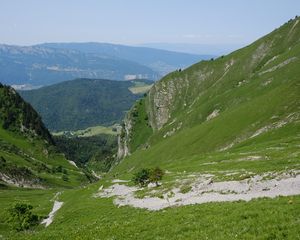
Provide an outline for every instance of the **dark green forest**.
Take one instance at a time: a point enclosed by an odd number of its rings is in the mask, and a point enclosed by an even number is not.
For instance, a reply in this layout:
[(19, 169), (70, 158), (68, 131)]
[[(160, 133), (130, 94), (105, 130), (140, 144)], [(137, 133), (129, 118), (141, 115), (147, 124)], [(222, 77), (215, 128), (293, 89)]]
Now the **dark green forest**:
[(115, 158), (115, 154), (117, 150), (117, 137), (113, 135), (100, 134), (102, 135), (87, 137), (77, 137), (69, 138), (65, 136), (55, 136), (54, 139), (57, 147), (59, 151), (65, 154), (66, 158), (75, 162), (77, 166), (82, 167), (87, 167), (90, 169), (96, 170), (98, 172), (107, 172), (110, 168), (113, 163)]
[[(42, 117), (45, 124), (49, 130), (54, 131), (74, 130), (83, 129), (91, 126), (102, 125), (108, 126), (121, 121), (125, 114), (130, 108), (134, 102), (142, 96), (142, 94), (134, 94), (127, 88), (134, 86), (134, 81), (128, 81), (124, 82), (107, 80), (76, 79), (72, 81), (68, 81), (54, 85), (34, 90), (26, 91), (20, 91), (21, 96), (33, 106)], [(149, 84), (153, 83), (151, 81), (143, 80), (139, 80)]]

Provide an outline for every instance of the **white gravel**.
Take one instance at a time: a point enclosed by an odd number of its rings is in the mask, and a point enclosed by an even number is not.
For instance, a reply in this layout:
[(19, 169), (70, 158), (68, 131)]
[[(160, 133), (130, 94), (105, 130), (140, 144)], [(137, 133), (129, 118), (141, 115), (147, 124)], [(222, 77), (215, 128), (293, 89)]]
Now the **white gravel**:
[(116, 179), (112, 180), (112, 183), (126, 183), (130, 181), (127, 180)]
[(150, 210), (160, 210), (168, 207), (207, 203), (210, 202), (220, 202), (244, 200), (249, 201), (256, 198), (266, 197), (273, 198), (279, 196), (288, 196), (300, 194), (300, 175), (294, 176), (291, 174), (284, 174), (275, 178), (277, 179), (263, 180), (263, 176), (255, 176), (250, 179), (239, 181), (212, 182), (212, 178), (202, 177), (198, 178), (191, 186), (192, 190), (186, 193), (181, 193), (179, 188), (175, 188), (168, 193), (164, 194), (164, 198), (152, 197), (136, 198), (133, 193), (140, 188), (117, 184), (115, 184), (106, 189), (103, 189), (95, 196), (104, 198), (114, 197), (114, 204), (118, 206), (131, 206), (137, 208), (142, 208)]
[(95, 177), (99, 180), (103, 177), (102, 176), (97, 174), (93, 169), (92, 171), (92, 175)]
[[(63, 203), (64, 202), (60, 202), (55, 200), (54, 203), (53, 207), (51, 212), (49, 213), (48, 218), (44, 219), (41, 223), (41, 224), (45, 224), (45, 227), (48, 227), (53, 221), (55, 213), (62, 207)], [(61, 193), (59, 193), (54, 197), (56, 197)]]
[(74, 161), (68, 160), (69, 163), (77, 168), (78, 168), (78, 167)]

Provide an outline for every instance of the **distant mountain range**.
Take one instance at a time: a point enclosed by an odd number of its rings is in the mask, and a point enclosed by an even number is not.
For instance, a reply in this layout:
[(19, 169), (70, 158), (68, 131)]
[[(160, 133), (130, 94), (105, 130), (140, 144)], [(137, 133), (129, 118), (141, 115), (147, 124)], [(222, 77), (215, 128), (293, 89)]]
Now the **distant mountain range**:
[(160, 75), (164, 75), (178, 68), (184, 68), (197, 62), (206, 59), (210, 59), (213, 55), (200, 55), (184, 53), (146, 47), (136, 47), (121, 45), (105, 43), (100, 43), (93, 42), (89, 43), (47, 43), (39, 45), (38, 46), (50, 48), (75, 50), (89, 54), (93, 53), (95, 54), (99, 54), (102, 56), (118, 58), (124, 59), (138, 63), (148, 67)]
[(172, 71), (179, 68), (184, 68), (203, 59), (207, 59), (211, 56), (205, 55), (195, 55), (141, 47), (133, 47), (121, 45), (98, 43), (47, 43), (33, 46), (22, 46), (0, 45), (0, 82), (11, 85), (15, 85), (16, 88), (33, 88), (37, 86), (43, 86), (77, 78), (91, 78), (119, 80), (130, 80), (140, 78), (155, 80)]

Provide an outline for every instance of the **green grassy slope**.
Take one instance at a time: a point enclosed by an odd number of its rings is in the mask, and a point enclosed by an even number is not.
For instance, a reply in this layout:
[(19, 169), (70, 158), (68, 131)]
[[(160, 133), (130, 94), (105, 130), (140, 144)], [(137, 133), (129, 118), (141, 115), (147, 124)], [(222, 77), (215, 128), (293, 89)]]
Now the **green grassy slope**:
[(12, 88), (1, 85), (0, 90), (0, 171), (1, 180), (7, 183), (20, 186), (33, 187), (69, 187), (76, 186), (87, 183), (87, 178), (81, 171), (69, 163), (62, 154), (58, 152), (48, 131), (44, 126), (39, 116), (31, 106), (25, 102)]
[[(146, 106), (134, 115), (143, 115), (146, 111), (149, 121), (132, 121), (131, 132), (127, 137), (132, 155), (124, 160), (114, 171), (126, 173), (128, 168), (159, 165), (171, 171), (181, 170), (203, 172), (214, 169), (244, 169), (255, 172), (291, 168), (299, 169), (299, 163), (300, 121), (300, 86), (299, 82), (300, 72), (300, 28), (299, 19), (290, 21), (266, 36), (247, 47), (212, 61), (203, 61), (181, 72), (173, 72), (154, 85), (145, 100)], [(238, 161), (241, 156), (250, 156), (257, 155), (264, 160), (258, 161)], [(213, 166), (204, 165), (209, 162), (215, 162), (220, 163)], [(142, 138), (130, 137), (135, 135), (148, 136), (148, 138)], [(149, 123), (152, 127), (154, 134), (149, 134)], [(236, 161), (234, 164), (223, 160)]]
[(42, 117), (47, 127), (52, 131), (77, 130), (99, 125), (103, 125), (108, 126), (120, 121), (124, 116), (125, 112), (129, 110), (133, 103), (142, 96), (142, 93), (134, 94), (128, 89), (132, 87), (136, 90), (136, 85), (140, 83), (149, 86), (152, 82), (147, 80), (127, 81), (117, 81), (98, 79), (75, 79), (77, 80), (68, 81), (34, 90), (26, 91), (20, 91), (21, 96), (33, 106)]
[[(58, 152), (55, 147), (45, 144), (44, 141), (35, 139), (29, 139), (17, 133), (11, 132), (1, 129), (0, 130), (1, 141), (0, 144), (0, 156), (5, 159), (5, 165), (1, 164), (0, 173), (9, 176), (10, 179), (20, 185), (36, 187), (73, 187), (87, 183), (87, 179), (84, 173), (79, 169), (69, 163), (64, 156), (64, 155)], [(67, 176), (66, 180), (64, 180), (64, 176)]]
[[(52, 224), (47, 228), (40, 226), (33, 231), (21, 232), (11, 231), (6, 222), (0, 221), (0, 233), (4, 238), (11, 239), (125, 239), (178, 239), (182, 240), (193, 239), (289, 239), (300, 239), (298, 226), (300, 197), (279, 197), (275, 199), (260, 199), (249, 202), (242, 201), (233, 203), (211, 203), (174, 208), (170, 208), (163, 211), (151, 212), (144, 210), (127, 207), (118, 208), (114, 206), (111, 199), (99, 199), (92, 196), (102, 184), (106, 185), (105, 180), (83, 189), (65, 191), (58, 199), (65, 203), (57, 213)], [(37, 214), (47, 214), (51, 209), (54, 192), (36, 190), (28, 192), (22, 192), (14, 190), (6, 191), (0, 191), (0, 203), (3, 207), (0, 211), (0, 220), (5, 216), (4, 209), (9, 206), (8, 199), (12, 203), (19, 200), (32, 203)]]

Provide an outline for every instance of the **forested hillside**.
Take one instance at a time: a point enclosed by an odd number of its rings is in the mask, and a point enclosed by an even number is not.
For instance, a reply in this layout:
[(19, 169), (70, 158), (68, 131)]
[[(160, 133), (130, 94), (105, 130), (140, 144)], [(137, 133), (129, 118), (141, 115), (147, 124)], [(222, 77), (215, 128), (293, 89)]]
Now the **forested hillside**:
[(33, 106), (42, 117), (47, 127), (52, 131), (76, 130), (98, 125), (103, 125), (108, 126), (116, 123), (120, 123), (125, 114), (136, 100), (143, 96), (144, 92), (142, 88), (136, 88), (136, 86), (150, 86), (153, 82), (146, 80), (124, 81), (125, 82), (97, 79), (77, 79), (72, 81), (68, 81), (50, 86), (28, 91), (20, 91), (21, 96)]

